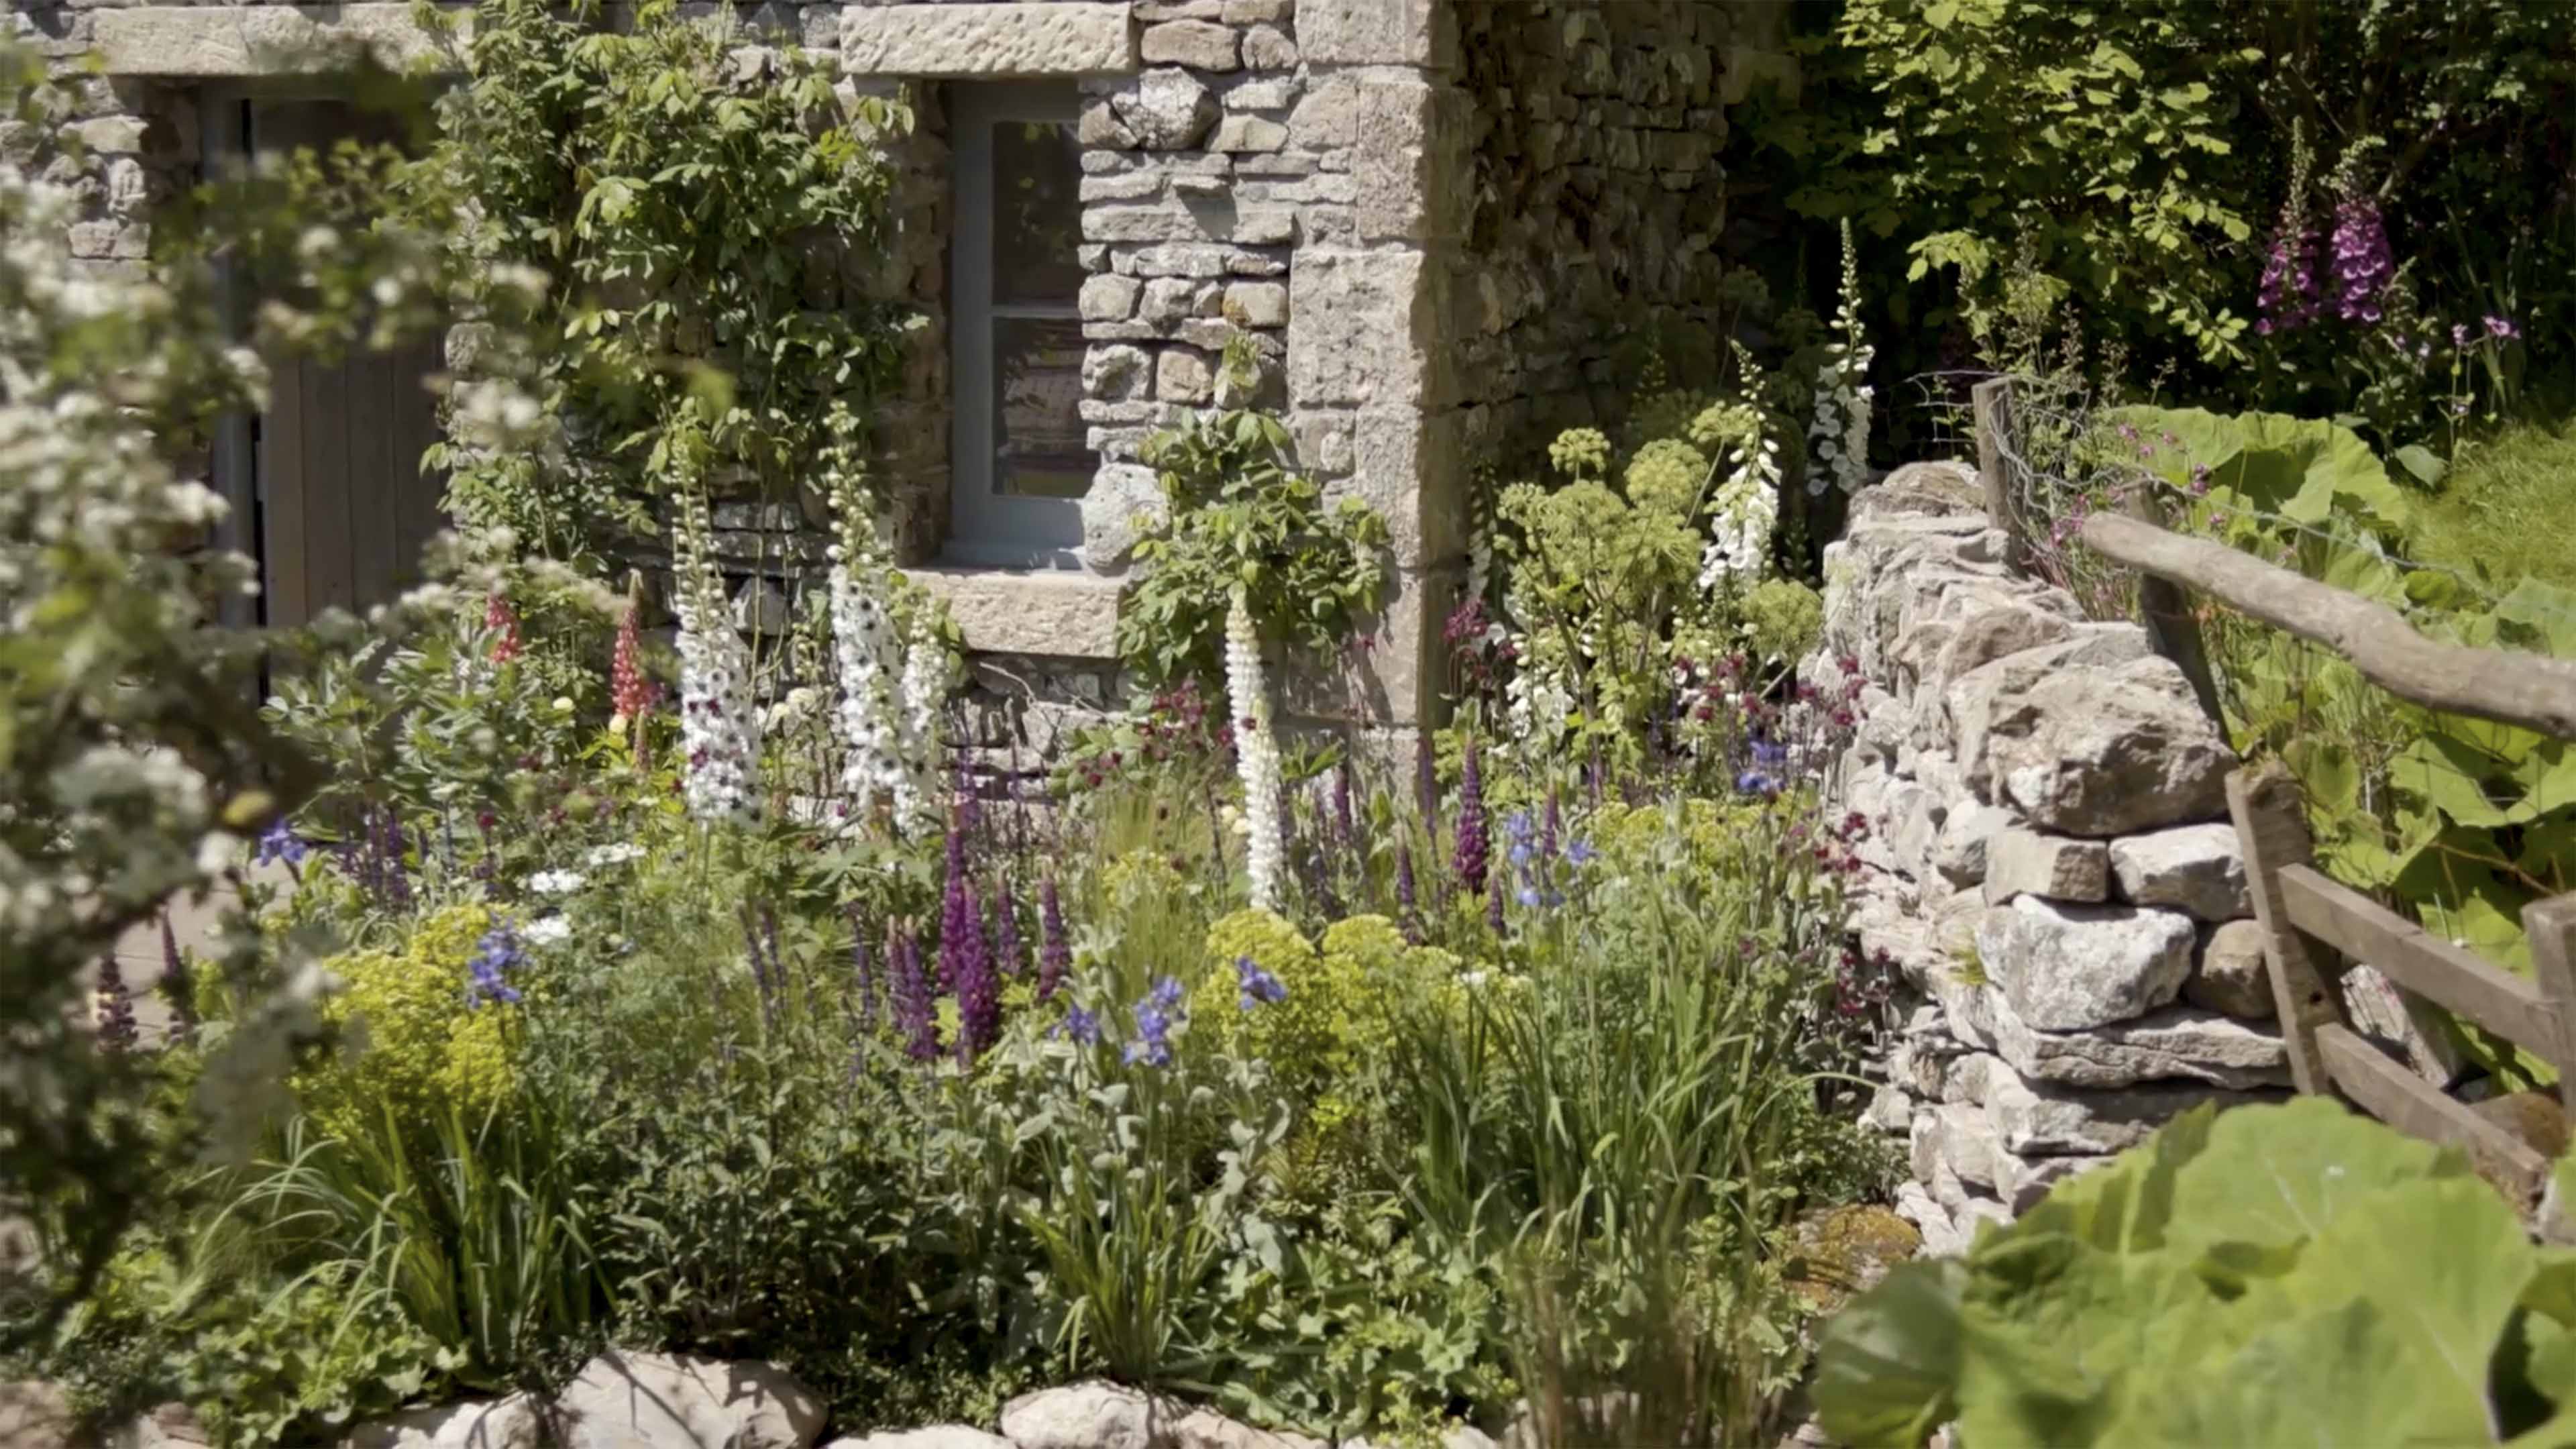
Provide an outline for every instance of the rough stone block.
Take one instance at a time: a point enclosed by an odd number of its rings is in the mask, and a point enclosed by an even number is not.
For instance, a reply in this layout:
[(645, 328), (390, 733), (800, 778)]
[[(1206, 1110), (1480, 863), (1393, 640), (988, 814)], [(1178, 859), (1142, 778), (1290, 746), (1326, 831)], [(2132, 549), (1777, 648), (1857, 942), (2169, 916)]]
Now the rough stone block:
[(1137, 399), (1144, 396), (1152, 375), (1152, 360), (1142, 349), (1131, 346), (1094, 346), (1087, 350), (1081, 373), (1086, 397), (1113, 401)]
[(1141, 39), (1141, 56), (1148, 65), (1174, 64), (1205, 71), (1226, 72), (1239, 68), (1238, 32), (1224, 25), (1204, 19), (1184, 19), (1149, 25)]
[(2261, 926), (2250, 920), (2235, 920), (2206, 929), (2200, 946), (2198, 967), (2184, 987), (2184, 998), (2194, 1005), (2249, 1021), (2274, 1021), (2277, 1017)]
[(1024, 77), (1122, 73), (1136, 69), (1139, 49), (1124, 0), (1053, 0), (1049, 3), (992, 3), (864, 5), (845, 8), (841, 34), (843, 68), (849, 73), (928, 77)]
[(2100, 842), (2053, 835), (2012, 827), (1989, 841), (1983, 885), (1985, 901), (1999, 906), (2024, 893), (2064, 902), (2099, 903), (2108, 899), (2110, 851)]
[(1021, 654), (1074, 658), (1114, 658), (1118, 583), (1069, 570), (1000, 570), (930, 567), (905, 570), (906, 577), (943, 601), (968, 650), (988, 654)]
[(1981, 884), (1986, 877), (1994, 838), (2014, 824), (2017, 818), (2008, 809), (1969, 801), (1952, 805), (1935, 845), (1933, 863), (1936, 872), (1951, 885), (1964, 888)]
[(1104, 463), (1095, 473), (1093, 485), (1080, 501), (1084, 538), (1080, 556), (1085, 567), (1104, 574), (1125, 568), (1145, 520), (1162, 509), (1165, 503), (1156, 470), (1134, 463)]
[(2002, 796), (2040, 826), (2082, 836), (2110, 837), (2224, 815), (2224, 779), (2237, 757), (2199, 708), (2177, 666), (2152, 656), (2108, 671), (2071, 671), (2040, 680), (1992, 730), (1992, 768)]
[(1271, 24), (1255, 25), (1245, 34), (1241, 43), (1242, 63), (1249, 68), (1265, 70), (1287, 70), (1297, 66), (1300, 59), (1300, 47), (1284, 32)]
[(1132, 144), (1149, 150), (1166, 151), (1193, 149), (1215, 124), (1221, 107), (1209, 88), (1185, 71), (1167, 68), (1149, 71), (1111, 93), (1110, 108), (1119, 128), (1132, 137)]
[(1236, 325), (1249, 328), (1274, 328), (1286, 325), (1290, 314), (1289, 292), (1286, 285), (1274, 282), (1235, 282), (1224, 288), (1222, 308), (1225, 318)]
[(2182, 826), (2114, 841), (2109, 848), (2110, 865), (2122, 898), (2134, 903), (2179, 908), (2208, 923), (2235, 920), (2252, 914), (2242, 850), (2236, 829), (2226, 822)]
[(1208, 144), (1211, 150), (1223, 152), (1276, 152), (1286, 147), (1290, 134), (1288, 126), (1277, 121), (1254, 115), (1237, 114), (1224, 117), (1217, 125), (1215, 134)]
[(2137, 1144), (2174, 1116), (2208, 1101), (2229, 1105), (2257, 1098), (2204, 1084), (2141, 1085), (2109, 1090), (2085, 1090), (2044, 1082), (2031, 1084), (2008, 1072), (1992, 1084), (1983, 1108), (2002, 1149), (2024, 1158), (2115, 1153)]
[(2024, 1022), (2000, 988), (1937, 980), (1931, 983), (1953, 1033), (1969, 1044), (1996, 1052), (2026, 1079), (2091, 1088), (2123, 1087), (2146, 1081), (2189, 1079), (2230, 1088), (2285, 1086), (2290, 1081), (2285, 1050), (2277, 1031), (2192, 1007), (2170, 1006), (2131, 1021), (2080, 1031), (2045, 1031)]
[(1296, 11), (1297, 30), (1307, 61), (1330, 64), (1411, 66), (1445, 70), (1456, 63), (1457, 46), (1455, 16), (1450, 5), (1437, 0), (1302, 0)]
[(1186, 346), (1167, 346), (1158, 353), (1155, 370), (1155, 395), (1158, 400), (1196, 405), (1208, 402), (1214, 387), (1214, 362), (1207, 353)]
[(101, 11), (96, 18), (95, 45), (109, 76), (144, 76), (232, 78), (348, 71), (367, 60), (397, 71), (418, 62), (443, 65), (447, 54), (415, 23), (408, 4), (364, 3), (333, 6), (263, 5), (219, 6), (161, 6)]
[(1116, 321), (1125, 319), (1134, 313), (1142, 285), (1135, 278), (1100, 273), (1086, 279), (1079, 293), (1078, 304), (1081, 317), (1086, 321)]
[(2189, 920), (2177, 913), (2148, 908), (2072, 905), (2026, 895), (1986, 913), (1978, 928), (1977, 943), (1982, 969), (2027, 1024), (2045, 1030), (2077, 1031), (2128, 1020), (2175, 1000), (2191, 971), (2196, 934)]
[(1311, 248), (1302, 249), (1290, 278), (1289, 387), (1295, 406), (1418, 404), (1429, 400), (1436, 390), (1431, 352), (1433, 326), (1423, 256), (1417, 252), (1358, 253)]

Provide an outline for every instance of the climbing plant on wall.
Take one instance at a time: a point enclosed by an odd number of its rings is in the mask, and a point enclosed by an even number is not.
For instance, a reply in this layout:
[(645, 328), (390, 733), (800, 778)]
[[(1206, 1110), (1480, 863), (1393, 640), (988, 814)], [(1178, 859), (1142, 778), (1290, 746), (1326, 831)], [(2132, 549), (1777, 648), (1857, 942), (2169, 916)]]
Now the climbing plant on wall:
[[(488, 452), (452, 446), (436, 461), (452, 470), (451, 502), (464, 523), (511, 526), (528, 543), (562, 558), (592, 553), (616, 530), (644, 531), (682, 409), (711, 452), (717, 485), (787, 496), (833, 443), (845, 443), (899, 369), (906, 316), (881, 287), (891, 172), (882, 144), (910, 125), (900, 105), (835, 92), (833, 63), (795, 48), (763, 46), (719, 23), (683, 21), (671, 0), (644, 0), (628, 24), (601, 29), (585, 6), (566, 14), (535, 0), (493, 0), (474, 9), (470, 37), (450, 31), (467, 79), (440, 101), (436, 144), (406, 175), (405, 203), (418, 214), (456, 219), (466, 306), (486, 313), (534, 306), (543, 349), (501, 348), (469, 360), (469, 372), (509, 378), (553, 428), (556, 446)], [(449, 409), (471, 411), (480, 393), (468, 387)]]

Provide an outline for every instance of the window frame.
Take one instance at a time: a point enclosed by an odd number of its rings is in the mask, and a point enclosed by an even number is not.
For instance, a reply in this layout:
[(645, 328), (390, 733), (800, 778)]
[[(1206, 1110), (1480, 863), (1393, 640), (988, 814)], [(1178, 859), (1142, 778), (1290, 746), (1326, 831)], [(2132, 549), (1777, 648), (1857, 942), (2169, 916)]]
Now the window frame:
[(952, 401), (950, 530), (944, 557), (980, 566), (1075, 568), (1083, 535), (1082, 500), (1005, 494), (997, 491), (994, 464), (995, 436), (994, 337), (998, 323), (1021, 318), (1080, 322), (1078, 298), (1068, 297), (1060, 304), (995, 304), (992, 295), (995, 126), (1016, 122), (1052, 122), (1070, 125), (1078, 120), (1082, 97), (1072, 81), (960, 83), (950, 87), (953, 226), (949, 274)]

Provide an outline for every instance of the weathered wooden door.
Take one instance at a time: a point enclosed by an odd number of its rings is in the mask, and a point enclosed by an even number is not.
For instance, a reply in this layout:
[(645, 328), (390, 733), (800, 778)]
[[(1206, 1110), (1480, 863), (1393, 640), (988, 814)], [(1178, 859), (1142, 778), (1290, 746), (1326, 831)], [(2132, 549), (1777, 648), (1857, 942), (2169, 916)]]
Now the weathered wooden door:
[[(440, 343), (434, 337), (393, 352), (356, 352), (334, 363), (292, 358), (273, 363), (270, 409), (253, 424), (251, 459), (266, 624), (300, 625), (331, 606), (362, 612), (419, 580), (422, 548), (446, 523), (440, 508), (443, 479), (422, 472), (422, 453), (436, 440), (435, 399), (426, 382), (442, 365)], [(253, 151), (284, 153), (300, 146), (322, 151), (345, 135), (373, 141), (366, 116), (345, 102), (300, 100), (250, 102), (245, 138)]]

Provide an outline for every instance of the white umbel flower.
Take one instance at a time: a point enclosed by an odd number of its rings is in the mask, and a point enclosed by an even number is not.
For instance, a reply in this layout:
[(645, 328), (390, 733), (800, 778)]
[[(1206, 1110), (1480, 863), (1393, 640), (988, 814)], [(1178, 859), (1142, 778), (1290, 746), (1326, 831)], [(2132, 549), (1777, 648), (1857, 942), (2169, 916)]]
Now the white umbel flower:
[(1258, 640), (1243, 589), (1236, 589), (1227, 618), (1225, 661), (1239, 772), (1244, 794), (1244, 813), (1248, 826), (1246, 851), (1251, 903), (1259, 909), (1276, 909), (1284, 853), (1278, 826), (1281, 794), (1281, 767)]
[(761, 812), (756, 783), (762, 741), (760, 712), (752, 700), (750, 652), (734, 625), (709, 548), (711, 525), (704, 499), (691, 491), (680, 502), (675, 557), (683, 755), (686, 767), (685, 798), (691, 815), (704, 822), (756, 823)]
[(1875, 353), (1868, 344), (1858, 312), (1859, 284), (1856, 249), (1848, 219), (1842, 223), (1843, 267), (1839, 306), (1832, 328), (1837, 335), (1818, 370), (1815, 386), (1815, 415), (1808, 430), (1814, 465), (1807, 470), (1807, 492), (1820, 496), (1830, 483), (1850, 493), (1866, 482), (1868, 442), (1872, 424), (1873, 390), (1865, 381)]

